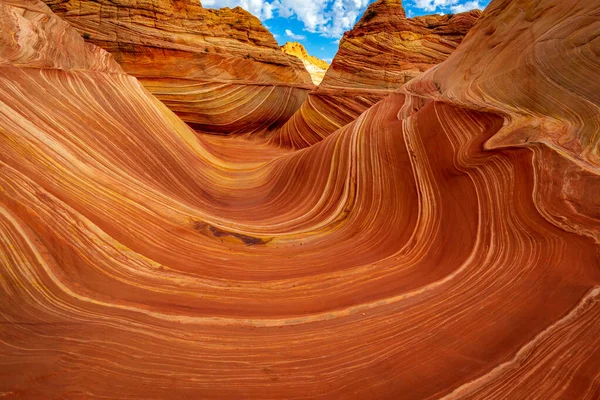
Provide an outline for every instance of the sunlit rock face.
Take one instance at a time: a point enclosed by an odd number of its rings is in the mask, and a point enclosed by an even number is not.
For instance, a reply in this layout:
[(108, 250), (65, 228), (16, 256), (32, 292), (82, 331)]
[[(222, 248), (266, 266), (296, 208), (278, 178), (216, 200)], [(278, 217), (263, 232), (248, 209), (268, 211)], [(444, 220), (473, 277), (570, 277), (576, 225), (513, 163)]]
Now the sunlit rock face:
[(283, 46), (281, 46), (281, 50), (286, 54), (299, 58), (303, 63), (309, 73), (314, 84), (319, 85), (323, 79), (327, 70), (329, 67), (328, 63), (316, 57), (309, 55), (307, 51), (301, 43), (295, 42), (288, 42)]
[(353, 30), (346, 32), (341, 40), (338, 52), (318, 89), (312, 92), (307, 100), (289, 122), (274, 135), (272, 142), (287, 147), (302, 148), (313, 144), (356, 119), (360, 114), (416, 76), (445, 60), (456, 48), (482, 13), (478, 10), (452, 15), (433, 15), (407, 19), (401, 0), (378, 0), (370, 5)]
[(258, 19), (241, 8), (215, 10), (203, 8), (197, 0), (156, 1), (101, 0), (44, 0), (54, 12), (75, 27), (86, 40), (109, 51), (126, 72), (138, 78), (145, 87), (185, 121), (198, 130), (221, 134), (262, 132), (268, 128), (273, 129), (287, 121), (300, 106), (313, 86), (309, 75), (301, 61), (282, 53), (271, 33), (263, 27)]
[[(481, 21), (450, 59), (409, 83), (315, 145), (298, 151), (272, 147), (257, 139), (197, 134), (111, 59), (110, 54), (90, 44), (40, 2), (29, 0), (0, 0), (0, 392), (5, 398), (250, 399), (596, 399), (600, 366), (600, 186), (594, 147), (600, 116), (589, 111), (599, 106), (597, 28), (600, 4), (588, 1), (493, 1)], [(496, 63), (509, 54), (522, 54), (511, 58), (513, 71)], [(514, 139), (532, 126), (529, 141)]]

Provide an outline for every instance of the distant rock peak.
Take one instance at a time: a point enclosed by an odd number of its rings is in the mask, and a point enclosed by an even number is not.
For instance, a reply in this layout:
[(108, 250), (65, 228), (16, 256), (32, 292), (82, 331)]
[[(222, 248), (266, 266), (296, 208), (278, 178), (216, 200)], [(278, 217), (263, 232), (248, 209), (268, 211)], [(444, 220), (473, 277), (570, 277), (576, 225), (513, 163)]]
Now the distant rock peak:
[(311, 76), (311, 78), (316, 85), (320, 84), (324, 77), (326, 72), (329, 67), (328, 63), (316, 57), (309, 55), (303, 44), (296, 42), (288, 42), (283, 46), (281, 46), (281, 50), (286, 54), (299, 58), (303, 63)]
[(401, 0), (378, 0), (370, 5), (355, 26), (356, 27), (368, 25), (377, 25), (382, 24), (386, 25), (391, 23), (395, 20), (402, 19), (406, 19), (406, 13)]
[(468, 12), (456, 14), (435, 14), (408, 18), (400, 0), (378, 0), (370, 5), (360, 19), (355, 25), (352, 30), (348, 31), (344, 34), (344, 38), (371, 35), (381, 32), (391, 33), (395, 31), (408, 31), (423, 34), (427, 34), (434, 33), (443, 35), (448, 34), (453, 35), (457, 33), (465, 34), (472, 26), (472, 20), (480, 17), (482, 13), (480, 10), (472, 10)]
[(326, 69), (330, 66), (328, 63), (316, 57), (309, 55), (307, 51), (304, 46), (300, 43), (296, 42), (288, 42), (283, 46), (281, 46), (282, 51), (287, 54), (295, 56), (303, 60), (308, 60), (315, 65), (321, 68)]

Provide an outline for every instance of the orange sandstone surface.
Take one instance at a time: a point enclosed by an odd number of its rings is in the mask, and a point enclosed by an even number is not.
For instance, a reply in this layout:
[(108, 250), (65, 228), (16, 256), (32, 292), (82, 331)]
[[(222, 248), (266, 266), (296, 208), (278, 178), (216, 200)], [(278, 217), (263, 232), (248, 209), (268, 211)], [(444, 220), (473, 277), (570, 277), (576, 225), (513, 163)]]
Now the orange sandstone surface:
[(222, 134), (259, 132), (282, 125), (294, 114), (314, 86), (301, 60), (282, 53), (272, 34), (262, 26), (258, 19), (239, 7), (216, 10), (203, 8), (199, 0), (157, 0), (151, 1), (133, 0), (45, 0), (52, 10), (79, 31), (87, 41), (108, 50), (128, 74), (135, 76), (152, 93), (185, 121), (200, 131)]
[(328, 68), (329, 68), (329, 64), (322, 60), (308, 54), (308, 53), (302, 44), (297, 42), (289, 42), (282, 46), (281, 45), (281, 50), (285, 53), (299, 58), (303, 63), (309, 73), (314, 84), (319, 85), (323, 79)]
[(456, 48), (482, 13), (478, 10), (452, 15), (432, 15), (407, 19), (401, 0), (378, 0), (371, 4), (352, 30), (345, 33), (340, 43), (338, 52), (319, 87), (310, 93), (309, 97), (289, 122), (275, 133), (272, 142), (287, 147), (302, 148), (313, 144), (356, 119), (363, 112), (410, 80), (446, 59)]
[(598, 27), (600, 4), (584, 0), (493, 0), (479, 22), (449, 59), (413, 80), (319, 142), (301, 150), (269, 146), (265, 141), (197, 134), (104, 51), (88, 42), (38, 0), (0, 0), (0, 393), (4, 398), (243, 399), (597, 399), (600, 393), (600, 177), (598, 169), (599, 83)]

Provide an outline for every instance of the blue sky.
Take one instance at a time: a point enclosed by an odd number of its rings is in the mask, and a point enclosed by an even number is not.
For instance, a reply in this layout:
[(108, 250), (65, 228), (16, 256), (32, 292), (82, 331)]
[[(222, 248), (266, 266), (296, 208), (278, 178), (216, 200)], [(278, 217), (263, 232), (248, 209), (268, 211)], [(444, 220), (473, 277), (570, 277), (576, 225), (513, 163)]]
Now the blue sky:
[[(201, 0), (204, 7), (211, 8), (231, 7), (240, 6), (260, 18), (263, 23), (274, 35), (278, 42), (282, 45), (289, 41), (297, 41), (303, 44), (310, 54), (330, 62), (337, 51), (339, 40), (345, 31), (349, 30), (362, 15), (369, 4), (376, 0)], [(470, 10), (475, 8), (484, 9), (491, 0), (404, 0), (403, 4), (409, 17), (437, 13), (456, 13)]]

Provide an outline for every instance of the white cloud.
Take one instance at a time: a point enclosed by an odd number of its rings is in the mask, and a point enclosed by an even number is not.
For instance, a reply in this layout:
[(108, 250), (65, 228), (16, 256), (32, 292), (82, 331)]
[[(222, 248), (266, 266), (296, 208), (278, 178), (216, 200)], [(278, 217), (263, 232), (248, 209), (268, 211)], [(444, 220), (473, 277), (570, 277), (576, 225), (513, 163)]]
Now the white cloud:
[(239, 6), (248, 11), (262, 20), (267, 20), (273, 18), (273, 13), (276, 9), (273, 1), (259, 0), (201, 0), (203, 7), (210, 8), (218, 8), (229, 7), (231, 8)]
[(428, 12), (441, 12), (450, 11), (456, 13), (462, 12), (469, 11), (473, 9), (481, 9), (483, 8), (478, 0), (465, 1), (461, 0), (413, 0), (413, 4), (415, 8), (418, 8)]
[(332, 21), (330, 25), (324, 27), (323, 32), (324, 36), (337, 38), (341, 37), (346, 30), (352, 29), (355, 23), (361, 16), (369, 2), (368, 0), (334, 0), (329, 14)]
[(320, 27), (328, 23), (329, 19), (324, 12), (328, 2), (319, 0), (277, 0), (277, 3), (279, 3), (278, 14), (284, 18), (288, 18), (295, 15), (303, 24), (306, 30), (310, 32), (317, 32)]
[(457, 13), (469, 11), (475, 9), (481, 9), (483, 8), (477, 0), (473, 0), (475, 1), (472, 1), (461, 4), (456, 5), (451, 7), (451, 10), (455, 13)]
[(414, 0), (414, 6), (417, 8), (432, 12), (437, 10), (439, 8), (446, 8), (455, 4), (459, 3), (459, 0)]
[(307, 38), (303, 35), (300, 35), (294, 34), (291, 30), (287, 29), (285, 31), (286, 36), (290, 37), (291, 39), (298, 40), (303, 40)]
[(240, 6), (263, 20), (268, 20), (276, 14), (281, 17), (286, 18), (294, 17), (302, 22), (306, 31), (319, 34), (326, 37), (340, 38), (345, 31), (351, 29), (363, 12), (370, 0), (202, 0), (203, 6), (216, 8)]

